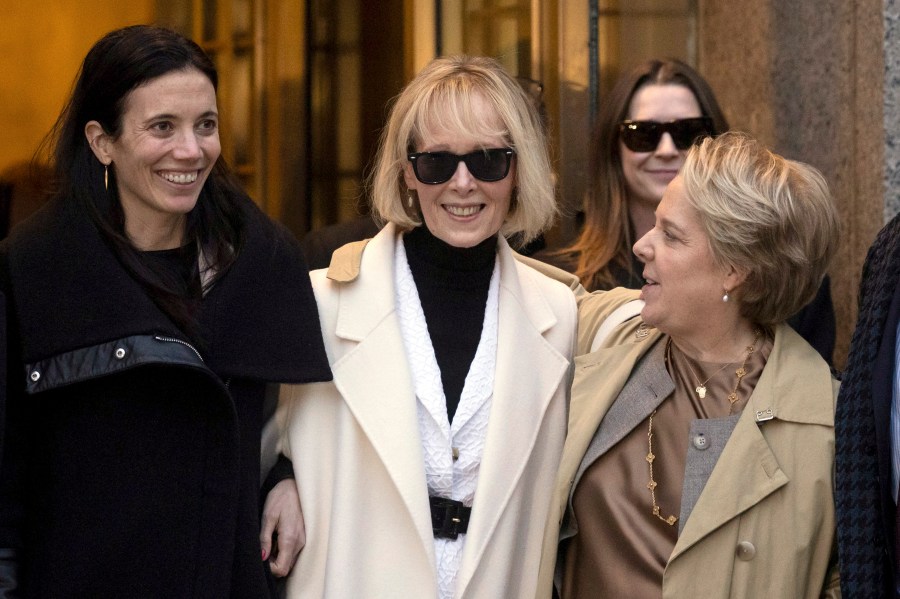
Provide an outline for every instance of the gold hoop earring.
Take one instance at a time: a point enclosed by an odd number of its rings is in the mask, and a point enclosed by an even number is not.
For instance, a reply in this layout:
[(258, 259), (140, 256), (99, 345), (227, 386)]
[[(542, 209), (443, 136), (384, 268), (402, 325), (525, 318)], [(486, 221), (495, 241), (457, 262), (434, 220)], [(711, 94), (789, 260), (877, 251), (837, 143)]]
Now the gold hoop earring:
[(108, 165), (104, 165), (104, 186), (106, 191), (108, 191)]

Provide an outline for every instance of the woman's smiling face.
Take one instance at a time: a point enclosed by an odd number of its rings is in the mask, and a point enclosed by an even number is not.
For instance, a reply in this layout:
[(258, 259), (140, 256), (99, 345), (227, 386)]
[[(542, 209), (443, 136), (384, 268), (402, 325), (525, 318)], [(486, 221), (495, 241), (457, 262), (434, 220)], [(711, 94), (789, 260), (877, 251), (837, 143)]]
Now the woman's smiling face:
[[(506, 178), (493, 182), (484, 182), (474, 177), (463, 162), (459, 162), (453, 175), (448, 181), (435, 185), (422, 183), (415, 176), (411, 163), (407, 162), (404, 168), (404, 178), (407, 188), (416, 192), (424, 222), (433, 235), (454, 247), (472, 247), (498, 233), (507, 216), (516, 179), (516, 163), (514, 157)], [(509, 142), (504, 137), (492, 134), (472, 136), (443, 128), (431, 128), (423, 133), (423, 139), (416, 147), (416, 152), (435, 152), (442, 151), (460, 155), (484, 149), (509, 147)], [(494, 123), (493, 130), (502, 129), (499, 117), (491, 106), (478, 94), (472, 96), (472, 110), (477, 122)]]
[[(687, 150), (679, 150), (675, 145), (670, 133), (664, 133), (655, 149), (649, 152), (636, 152), (629, 149), (619, 140), (619, 145), (623, 170), (629, 201), (636, 201), (645, 204), (652, 209), (659, 203), (667, 186), (678, 173), (685, 161)], [(627, 116), (628, 120), (667, 122), (682, 119), (704, 116), (695, 95), (688, 87), (678, 84), (647, 84), (637, 90), (632, 98)]]
[(119, 135), (114, 139), (103, 133), (99, 145), (114, 172), (119, 197), (126, 221), (126, 230), (135, 242), (145, 237), (147, 231), (177, 227), (196, 204), (202, 189), (221, 152), (218, 130), (218, 116), (215, 90), (210, 80), (197, 69), (167, 73), (136, 88), (125, 99)]

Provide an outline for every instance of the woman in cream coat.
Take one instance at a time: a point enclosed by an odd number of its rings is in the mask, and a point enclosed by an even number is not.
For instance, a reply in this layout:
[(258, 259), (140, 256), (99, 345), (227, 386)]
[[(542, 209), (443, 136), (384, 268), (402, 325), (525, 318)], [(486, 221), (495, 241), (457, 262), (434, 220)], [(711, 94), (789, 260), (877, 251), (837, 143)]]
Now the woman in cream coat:
[(776, 156), (745, 136), (730, 133), (704, 142), (690, 153), (681, 175), (670, 184), (656, 213), (656, 225), (633, 249), (644, 264), (645, 285), (640, 293), (621, 289), (581, 297), (579, 337), (568, 434), (542, 559), (539, 597), (550, 597), (554, 581), (562, 599), (618, 597), (810, 598), (840, 595), (836, 563), (833, 488), (835, 382), (825, 361), (783, 321), (814, 294), (838, 243), (835, 210), (823, 178), (811, 168)]
[[(494, 60), (464, 57), (435, 60), (403, 91), (394, 105), (377, 159), (372, 192), (374, 209), (388, 224), (373, 240), (348, 245), (334, 253), (330, 267), (312, 275), (334, 382), (284, 388), (280, 409), (285, 453), (293, 459), (306, 524), (307, 542), (287, 586), (289, 598), (534, 597), (541, 545), (564, 437), (576, 324), (576, 303), (570, 290), (520, 262), (504, 238), (515, 233), (526, 242), (551, 223), (555, 208), (548, 157), (537, 114), (516, 82)], [(466, 357), (447, 346), (464, 338), (473, 340)], [(465, 380), (461, 393), (449, 383), (461, 370)]]

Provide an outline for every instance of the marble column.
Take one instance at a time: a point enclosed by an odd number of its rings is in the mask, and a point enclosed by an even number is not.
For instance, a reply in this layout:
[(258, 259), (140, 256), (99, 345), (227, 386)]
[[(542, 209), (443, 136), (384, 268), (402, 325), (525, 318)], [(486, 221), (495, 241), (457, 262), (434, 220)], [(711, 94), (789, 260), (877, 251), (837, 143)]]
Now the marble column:
[(884, 0), (883, 15), (884, 39), (883, 107), (884, 139), (884, 194), (883, 221), (887, 222), (900, 211), (900, 0)]

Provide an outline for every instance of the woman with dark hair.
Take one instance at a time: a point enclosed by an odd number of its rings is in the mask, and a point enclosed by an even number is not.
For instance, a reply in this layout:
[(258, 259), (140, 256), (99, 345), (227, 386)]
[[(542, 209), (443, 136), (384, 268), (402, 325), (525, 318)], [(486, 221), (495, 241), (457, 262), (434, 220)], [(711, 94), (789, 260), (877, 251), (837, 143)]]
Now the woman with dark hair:
[[(584, 223), (580, 234), (572, 245), (557, 251), (541, 252), (537, 257), (575, 274), (588, 291), (610, 289), (617, 286), (640, 289), (642, 267), (631, 249), (634, 242), (653, 227), (655, 211), (669, 182), (677, 175), (691, 146), (699, 138), (721, 134), (730, 128), (709, 85), (699, 73), (688, 65), (675, 59), (654, 59), (641, 64), (619, 79), (598, 113), (592, 136), (589, 190), (584, 205)], [(827, 276), (812, 303), (788, 320), (830, 363), (834, 346), (835, 324)]]
[(309, 280), (300, 249), (287, 232), (264, 216), (233, 180), (220, 156), (215, 66), (196, 44), (169, 30), (136, 25), (108, 33), (87, 54), (71, 96), (52, 134), (55, 193), (48, 205), (11, 235), (0, 249), (0, 285), (5, 301), (5, 361), (3, 452), (0, 464), (0, 594), (30, 597), (264, 597), (270, 594), (268, 575), (273, 529), (279, 529), (271, 572), (286, 575), (302, 544), (302, 524), (290, 464), (283, 461), (268, 475), (264, 531), (260, 531), (260, 438), (267, 383), (324, 381), (331, 379)]
[(648, 61), (619, 78), (609, 96), (602, 104), (592, 135), (590, 161), (590, 184), (584, 208), (584, 225), (578, 238), (572, 245), (559, 251), (559, 265), (576, 274), (588, 291), (624, 286), (634, 288), (641, 286), (641, 267), (631, 250), (632, 243), (652, 227), (655, 209), (667, 184), (673, 179), (682, 165), (687, 151), (697, 137), (720, 134), (730, 128), (708, 84), (694, 69), (677, 59)]

